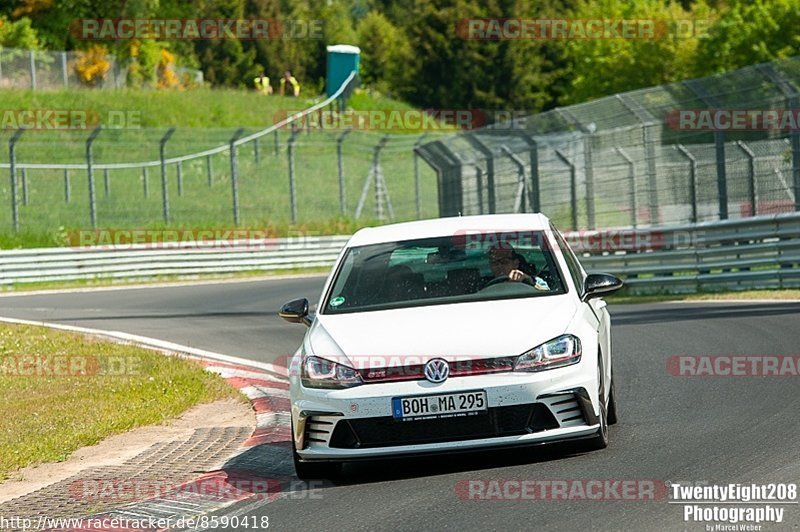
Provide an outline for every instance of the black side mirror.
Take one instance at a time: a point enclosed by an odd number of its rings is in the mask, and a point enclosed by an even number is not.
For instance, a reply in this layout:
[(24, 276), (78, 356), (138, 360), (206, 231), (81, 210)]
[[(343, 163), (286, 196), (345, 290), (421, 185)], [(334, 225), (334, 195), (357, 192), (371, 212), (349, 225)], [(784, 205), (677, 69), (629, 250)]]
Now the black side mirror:
[(280, 309), (278, 314), (283, 319), (291, 323), (302, 323), (307, 326), (310, 326), (313, 320), (309, 316), (309, 301), (305, 298), (299, 298), (285, 303)]
[(612, 293), (620, 289), (623, 285), (623, 281), (612, 275), (600, 273), (602, 274), (588, 274), (584, 283), (584, 294), (581, 300), (586, 301), (590, 299)]

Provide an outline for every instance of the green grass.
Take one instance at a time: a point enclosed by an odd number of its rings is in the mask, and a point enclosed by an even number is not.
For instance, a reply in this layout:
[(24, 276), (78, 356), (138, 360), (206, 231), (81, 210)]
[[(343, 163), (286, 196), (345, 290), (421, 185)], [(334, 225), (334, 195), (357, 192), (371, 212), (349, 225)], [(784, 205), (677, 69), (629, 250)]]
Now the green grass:
[(756, 300), (760, 299), (769, 300), (800, 300), (800, 290), (796, 289), (778, 289), (774, 290), (753, 290), (718, 292), (711, 292), (691, 294), (673, 294), (626, 296), (627, 295), (609, 296), (608, 302), (612, 304), (628, 304), (662, 302), (675, 301), (713, 301), (736, 300)]
[[(242, 400), (241, 396), (220, 377), (207, 372), (197, 363), (128, 345), (114, 343), (72, 333), (31, 326), (0, 324), (0, 481), (16, 470), (36, 463), (62, 461), (78, 448), (94, 444), (109, 436), (142, 426), (162, 423), (178, 416), (192, 406), (220, 399), (236, 398)], [(44, 356), (79, 362), (63, 375), (18, 375), (33, 366), (21, 364), (22, 360), (42, 360)], [(87, 375), (79, 375), (80, 367), (85, 367)], [(51, 370), (56, 370), (57, 365), (51, 361)]]
[[(385, 133), (372, 131), (355, 131), (343, 142), (343, 166), (346, 189), (346, 211), (340, 213), (336, 143), (341, 131), (316, 131), (299, 133), (294, 143), (297, 217), (298, 224), (291, 224), (288, 143), (291, 131), (283, 130), (262, 139), (258, 145), (258, 163), (254, 142), (238, 148), (240, 227), (269, 230), (278, 236), (294, 233), (307, 227), (326, 235), (370, 224), (376, 219), (374, 186), (369, 188), (361, 217), (355, 218), (355, 210), (373, 158), (373, 149)], [(179, 126), (166, 146), (167, 156), (183, 155), (226, 144), (239, 124), (250, 134), (270, 124), (276, 111), (309, 106), (311, 101), (264, 96), (251, 92), (200, 90), (183, 92), (141, 91), (88, 91), (35, 93), (28, 91), (3, 91), (3, 108), (98, 109), (103, 112), (123, 106), (141, 110), (144, 127), (140, 129), (110, 129), (101, 133), (92, 146), (95, 163), (155, 161), (159, 156), (159, 140), (169, 125)], [(147, 170), (147, 196), (144, 173), (138, 169), (110, 170), (107, 195), (103, 170), (94, 171), (98, 229), (189, 229), (234, 227), (230, 155), (224, 152), (211, 157), (210, 181), (207, 159), (192, 160), (182, 165), (182, 189), (179, 194), (176, 164), (167, 168), (170, 222), (163, 223), (160, 167)], [(22, 175), (18, 172), (20, 234), (13, 233), (10, 209), (4, 207), (0, 219), (0, 246), (4, 248), (56, 246), (65, 244), (64, 234), (91, 228), (86, 169), (69, 171), (29, 169), (26, 173), (28, 195), (24, 203)], [(416, 218), (413, 148), (417, 135), (393, 134), (382, 152), (381, 163), (397, 222)], [(28, 131), (17, 144), (17, 162), (84, 164), (86, 131)], [(436, 174), (425, 162), (419, 161), (421, 216), (434, 218), (438, 213)], [(350, 100), (355, 108), (405, 109), (410, 107), (363, 90)], [(0, 176), (0, 205), (10, 206), (10, 182)], [(6, 146), (12, 132), (0, 130), (0, 145)], [(0, 162), (8, 162), (8, 149), (0, 150)], [(65, 196), (68, 180), (71, 201)]]

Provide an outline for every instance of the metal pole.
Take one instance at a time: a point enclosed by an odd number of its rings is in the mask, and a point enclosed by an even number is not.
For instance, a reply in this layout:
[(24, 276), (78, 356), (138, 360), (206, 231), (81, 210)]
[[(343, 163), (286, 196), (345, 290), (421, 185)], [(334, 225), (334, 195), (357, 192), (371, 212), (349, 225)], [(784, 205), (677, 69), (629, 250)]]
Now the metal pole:
[(683, 145), (679, 144), (675, 147), (689, 160), (690, 164), (689, 179), (690, 179), (689, 186), (691, 209), (692, 209), (691, 220), (692, 223), (697, 223), (698, 219), (697, 196), (697, 181), (696, 177), (697, 173), (697, 162), (695, 157)]
[[(794, 192), (795, 211), (800, 211), (800, 131), (794, 129), (791, 133), (792, 161), (792, 168)], [(797, 109), (796, 105), (791, 108), (793, 109)], [(794, 99), (792, 100), (795, 102), (798, 100)]]
[(35, 51), (30, 49), (29, 54), (29, 61), (31, 81), (31, 89), (36, 91), (37, 85), (36, 75), (35, 56)]
[(66, 52), (61, 52), (60, 54), (61, 58), (62, 76), (64, 88), (68, 88), (68, 72), (67, 65)]
[(588, 229), (594, 229), (596, 225), (595, 212), (595, 201), (593, 169), (592, 154), (592, 137), (591, 133), (584, 134), (584, 172), (586, 191), (586, 199), (587, 219)]
[[(419, 158), (417, 151), (427, 133), (423, 133), (414, 144), (413, 160), (414, 170), (415, 199), (416, 215), (416, 219), (421, 219), (421, 186), (420, 181), (418, 160)], [(483, 206), (481, 203), (479, 211), (483, 214)], [(479, 193), (483, 192), (479, 187)]]
[(378, 220), (382, 222), (385, 218), (383, 207), (383, 201), (385, 193), (384, 188), (385, 183), (382, 178), (380, 167), (380, 153), (382, 149), (387, 143), (389, 138), (388, 135), (384, 135), (375, 147), (373, 153), (373, 165), (371, 170), (373, 174), (375, 189), (375, 213)]
[(96, 199), (94, 183), (92, 151), (92, 145), (97, 136), (101, 133), (102, 126), (95, 128), (87, 139), (86, 144), (86, 151), (87, 173), (89, 192), (90, 217), (92, 228), (96, 229), (97, 222), (96, 205)]
[(206, 157), (207, 167), (207, 184), (209, 188), (212, 187), (212, 159), (211, 155), (207, 155)]
[(254, 141), (254, 155), (255, 163), (258, 165), (260, 161), (260, 156), (259, 147), (260, 139), (256, 138)]
[(27, 169), (22, 167), (22, 174), (21, 178), (22, 182), (22, 202), (23, 206), (27, 206), (29, 202), (28, 196), (29, 188), (28, 190)]
[(240, 222), (239, 204), (238, 195), (238, 166), (236, 154), (236, 148), (235, 141), (243, 134), (244, 130), (243, 128), (239, 128), (230, 139), (229, 144), (231, 174), (232, 196), (232, 203), (234, 223), (237, 227)]
[(518, 176), (518, 185), (517, 196), (515, 200), (514, 211), (518, 213), (526, 212), (525, 205), (526, 174), (524, 161), (523, 161), (511, 150), (505, 144), (500, 148), (510, 158), (517, 168)]
[(572, 225), (571, 229), (574, 231), (578, 230), (577, 192), (576, 173), (576, 167), (559, 149), (554, 151), (561, 161), (568, 165), (570, 169), (570, 182), (571, 204), (571, 221)]
[(168, 190), (168, 186), (165, 157), (165, 145), (175, 131), (175, 127), (170, 127), (160, 141), (159, 146), (161, 173), (162, 203), (162, 208), (163, 220), (165, 224), (168, 224), (170, 220), (170, 214)]
[(632, 227), (637, 228), (637, 219), (638, 203), (635, 170), (635, 164), (632, 158), (620, 147), (616, 147), (615, 150), (626, 162), (628, 166), (628, 170), (630, 185), (630, 199), (631, 221)]
[(276, 158), (279, 154), (280, 145), (279, 136), (279, 134), (277, 128), (274, 132), (274, 154)]
[(69, 170), (65, 168), (64, 173), (64, 186), (65, 202), (70, 204), (71, 198), (71, 186)]
[(757, 216), (757, 192), (755, 174), (755, 154), (744, 141), (737, 141), (736, 145), (745, 153), (748, 158), (748, 174), (749, 172), (748, 181), (749, 181), (748, 185), (749, 199), (751, 205), (750, 216)]
[(298, 135), (300, 134), (301, 130), (295, 129), (293, 123), (293, 130), (287, 145), (289, 177), (290, 208), (291, 212), (291, 224), (297, 224), (297, 209), (295, 183), (294, 151), (294, 144)]
[(346, 137), (351, 132), (350, 128), (341, 134), (337, 139), (337, 157), (338, 169), (339, 191), (340, 213), (343, 217), (346, 213), (346, 202), (345, 185), (343, 159), (343, 143)]
[(143, 166), (142, 171), (143, 187), (144, 197), (147, 198), (149, 197), (149, 185), (148, 183), (149, 179), (148, 172), (148, 168)]
[(13, 227), (15, 232), (19, 232), (19, 217), (17, 197), (16, 163), (15, 146), (20, 137), (24, 133), (24, 129), (18, 129), (12, 136), (9, 142), (10, 177), (11, 202), (12, 210), (12, 219)]
[(728, 219), (728, 203), (727, 182), (725, 158), (725, 135), (723, 131), (714, 131), (715, 144), (715, 148), (717, 175), (717, 183), (719, 203), (719, 216), (720, 220), (724, 220)]
[(178, 161), (176, 167), (177, 165), (177, 179), (178, 195), (183, 197), (183, 182), (182, 165), (182, 161)]
[(110, 195), (110, 184), (109, 171), (108, 169), (104, 169), (104, 196), (107, 200), (108, 199)]

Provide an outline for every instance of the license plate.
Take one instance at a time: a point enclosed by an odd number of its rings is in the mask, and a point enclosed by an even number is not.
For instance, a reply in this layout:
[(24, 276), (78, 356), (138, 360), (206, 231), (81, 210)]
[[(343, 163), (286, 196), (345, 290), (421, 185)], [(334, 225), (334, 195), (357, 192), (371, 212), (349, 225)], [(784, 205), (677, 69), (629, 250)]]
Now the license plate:
[(464, 392), (436, 395), (392, 398), (392, 410), (394, 419), (403, 421), (430, 418), (462, 417), (476, 415), (487, 411), (488, 407), (485, 390)]

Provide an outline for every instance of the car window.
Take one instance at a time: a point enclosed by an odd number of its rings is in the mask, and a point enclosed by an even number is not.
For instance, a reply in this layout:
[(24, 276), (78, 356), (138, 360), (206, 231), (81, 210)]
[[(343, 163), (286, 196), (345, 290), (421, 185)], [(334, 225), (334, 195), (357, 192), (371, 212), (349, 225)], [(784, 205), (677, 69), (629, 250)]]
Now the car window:
[[(450, 236), (359, 246), (348, 249), (322, 305), (321, 313), (340, 313), (391, 308), (497, 299), (543, 296), (564, 293), (564, 285), (542, 232), (527, 232), (524, 239), (515, 233), (512, 239), (508, 233), (489, 233), (462, 239)], [(504, 273), (516, 268), (525, 274), (524, 282), (512, 282)]]
[(556, 238), (559, 247), (563, 254), (571, 277), (579, 294), (583, 295), (584, 281), (584, 274), (579, 262), (566, 241), (561, 234), (555, 227), (551, 225), (551, 229)]

